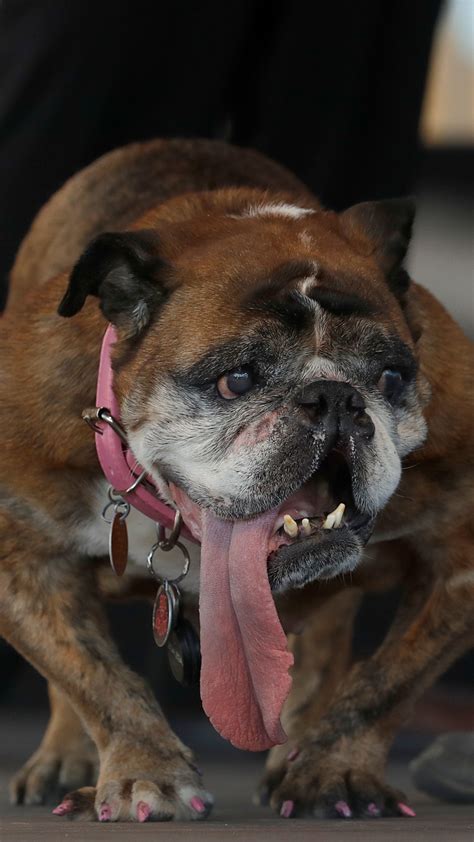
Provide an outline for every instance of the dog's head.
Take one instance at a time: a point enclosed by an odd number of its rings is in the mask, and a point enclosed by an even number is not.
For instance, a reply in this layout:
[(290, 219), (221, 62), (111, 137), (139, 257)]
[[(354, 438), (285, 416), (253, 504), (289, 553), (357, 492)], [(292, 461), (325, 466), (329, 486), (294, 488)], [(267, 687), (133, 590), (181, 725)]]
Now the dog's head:
[(268, 542), (268, 569), (273, 590), (282, 591), (354, 569), (377, 518), (399, 483), (402, 457), (422, 443), (425, 433), (414, 340), (402, 307), (410, 280), (402, 267), (409, 241), (414, 209), (409, 199), (359, 204), (341, 214), (290, 205), (250, 191), (231, 190), (174, 199), (146, 217), (140, 230), (98, 236), (74, 267), (59, 313), (69, 317), (80, 310), (88, 294), (98, 295), (104, 315), (117, 326), (120, 339), (114, 353), (115, 384), (132, 451), (165, 492), (168, 488), (198, 535), (201, 511), (210, 510), (221, 519), (249, 519), (273, 509), (275, 518)]

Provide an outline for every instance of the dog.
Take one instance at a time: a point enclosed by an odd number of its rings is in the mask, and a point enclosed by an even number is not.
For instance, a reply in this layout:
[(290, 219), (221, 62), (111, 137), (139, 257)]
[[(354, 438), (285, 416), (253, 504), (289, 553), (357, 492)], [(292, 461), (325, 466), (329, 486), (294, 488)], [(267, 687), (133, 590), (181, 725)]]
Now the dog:
[[(326, 210), (294, 175), (257, 153), (206, 140), (156, 140), (111, 152), (71, 179), (41, 210), (19, 251), (12, 273), (10, 302), (1, 323), (1, 492), (0, 633), (49, 680), (52, 718), (40, 747), (10, 784), (13, 802), (41, 803), (52, 786), (70, 790), (54, 813), (76, 818), (121, 821), (206, 818), (213, 804), (190, 752), (172, 732), (147, 685), (124, 665), (107, 629), (103, 605), (107, 597), (157, 591), (143, 564), (156, 538), (154, 522), (133, 508), (128, 517), (130, 571), (119, 580), (108, 571), (107, 485), (83, 411), (94, 406), (102, 339), (109, 323), (115, 332), (111, 353), (113, 386), (130, 449), (164, 501), (180, 510), (189, 533), (190, 573), (179, 585), (185, 612), (202, 639), (201, 689), (207, 713), (221, 733), (243, 748), (271, 748), (258, 796), (284, 817), (323, 813), (335, 817), (414, 815), (403, 795), (384, 782), (384, 766), (392, 739), (417, 698), (474, 640), (472, 345), (438, 301), (404, 269), (415, 210), (411, 199), (364, 202), (339, 213)], [(363, 592), (379, 592), (398, 585), (402, 593), (395, 620), (380, 648), (369, 658), (350, 667), (352, 623)], [(181, 568), (180, 554), (171, 564), (175, 577)], [(165, 552), (153, 561), (160, 572)]]

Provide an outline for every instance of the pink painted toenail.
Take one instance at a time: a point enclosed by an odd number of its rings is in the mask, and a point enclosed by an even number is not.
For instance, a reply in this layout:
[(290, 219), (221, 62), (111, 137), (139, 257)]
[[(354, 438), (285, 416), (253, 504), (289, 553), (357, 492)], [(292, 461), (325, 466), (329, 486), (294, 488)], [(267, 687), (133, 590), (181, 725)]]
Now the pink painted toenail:
[(372, 802), (368, 804), (367, 809), (367, 813), (372, 816), (378, 816), (380, 815), (380, 811), (376, 804)]
[(150, 807), (145, 801), (140, 801), (137, 805), (137, 818), (139, 822), (143, 822), (147, 821), (152, 812)]
[(338, 814), (345, 818), (352, 818), (352, 812), (349, 806), (346, 802), (342, 800), (335, 803), (334, 807)]
[(74, 807), (73, 802), (69, 800), (67, 800), (60, 803), (57, 807), (52, 810), (52, 813), (56, 815), (63, 815), (68, 813), (72, 811)]
[(190, 801), (191, 806), (196, 812), (201, 813), (205, 812), (206, 808), (206, 807), (202, 799), (196, 796), (193, 796)]
[(291, 750), (287, 756), (287, 761), (291, 762), (295, 760), (299, 753), (299, 749), (295, 747)]
[(284, 818), (288, 818), (292, 815), (294, 807), (294, 800), (287, 800), (283, 802), (280, 811), (280, 816)]
[(416, 817), (416, 814), (414, 810), (407, 805), (403, 803), (398, 803), (398, 807), (402, 815), (409, 817)]
[(111, 809), (109, 805), (105, 804), (103, 804), (100, 809), (99, 814), (99, 821), (104, 822), (108, 822), (111, 818)]

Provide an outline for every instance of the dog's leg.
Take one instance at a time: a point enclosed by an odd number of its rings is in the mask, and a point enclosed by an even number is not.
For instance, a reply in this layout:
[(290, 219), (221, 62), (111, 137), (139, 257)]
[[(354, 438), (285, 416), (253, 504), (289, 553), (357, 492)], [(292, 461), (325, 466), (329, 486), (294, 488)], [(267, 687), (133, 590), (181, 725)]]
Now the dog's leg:
[(82, 722), (62, 692), (49, 683), (48, 689), (51, 711), (50, 720), (39, 747), (10, 782), (10, 798), (12, 803), (39, 804), (62, 797), (67, 791), (87, 785), (95, 785), (98, 768), (98, 757), (96, 747), (84, 728)]
[(265, 774), (260, 784), (257, 799), (259, 803), (267, 804), (271, 793), (284, 777), (288, 764), (287, 758), (295, 754), (300, 741), (308, 729), (314, 727), (328, 707), (340, 682), (347, 673), (352, 647), (353, 621), (361, 600), (361, 590), (351, 589), (325, 599), (317, 605), (302, 634), (290, 637), (290, 647), (294, 655), (293, 679), (291, 692), (283, 710), (282, 723), (289, 738), (287, 743), (273, 748), (268, 755)]
[(98, 598), (94, 574), (86, 565), (56, 557), (50, 541), (30, 535), (13, 535), (11, 530), (4, 536), (2, 566), (0, 570), (0, 631), (36, 668), (65, 694), (79, 714), (95, 742), (99, 753), (100, 771), (96, 788), (86, 787), (67, 795), (58, 812), (89, 818), (98, 817), (102, 820), (191, 819), (205, 817), (213, 800), (203, 789), (191, 753), (170, 730), (154, 697), (143, 681), (124, 665), (109, 635), (102, 607)]
[[(472, 569), (466, 556), (464, 573), (455, 572), (463, 568), (458, 556), (452, 572), (444, 581), (437, 579), (421, 609), (413, 619), (414, 605), (400, 607), (402, 619), (394, 621), (399, 634), (389, 633), (386, 640), (372, 658), (355, 666), (338, 690), (337, 697), (329, 712), (320, 721), (307, 729), (298, 746), (299, 752), (287, 765), (284, 777), (271, 793), (271, 804), (284, 815), (320, 812), (321, 808), (326, 814), (348, 818), (352, 816), (413, 815), (402, 794), (387, 786), (383, 777), (387, 754), (395, 732), (409, 715), (414, 701), (468, 646), (474, 635), (474, 620), (472, 612), (474, 589)], [(409, 600), (413, 596), (408, 586)]]

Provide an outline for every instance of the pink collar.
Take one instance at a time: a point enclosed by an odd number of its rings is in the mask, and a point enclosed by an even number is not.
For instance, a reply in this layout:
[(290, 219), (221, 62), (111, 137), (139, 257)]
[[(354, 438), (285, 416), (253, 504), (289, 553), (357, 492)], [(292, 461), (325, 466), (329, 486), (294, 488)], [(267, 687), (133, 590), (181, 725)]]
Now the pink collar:
[[(97, 454), (103, 473), (113, 489), (126, 499), (129, 504), (156, 522), (167, 528), (172, 528), (175, 520), (176, 510), (161, 500), (153, 480), (139, 464), (128, 446), (124, 432), (120, 425), (120, 409), (113, 390), (113, 373), (110, 358), (110, 349), (117, 339), (115, 328), (110, 324), (105, 333), (102, 345), (98, 375), (96, 398), (96, 408), (93, 415), (87, 409), (82, 415), (94, 429)], [(195, 541), (189, 530), (183, 525), (182, 536)]]

